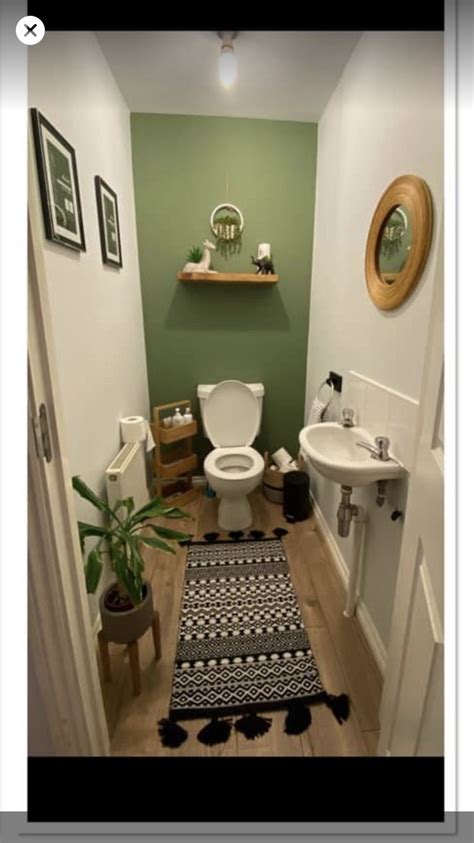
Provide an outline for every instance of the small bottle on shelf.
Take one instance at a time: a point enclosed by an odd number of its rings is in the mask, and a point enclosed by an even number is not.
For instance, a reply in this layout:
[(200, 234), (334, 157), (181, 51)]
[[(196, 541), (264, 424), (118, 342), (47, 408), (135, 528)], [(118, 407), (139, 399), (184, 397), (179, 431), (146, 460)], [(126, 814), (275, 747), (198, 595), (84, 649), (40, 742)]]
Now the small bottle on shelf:
[(189, 424), (193, 421), (193, 417), (190, 408), (186, 408), (183, 418), (184, 420), (184, 424)]
[(179, 408), (175, 408), (175, 413), (172, 419), (172, 426), (175, 427), (180, 426), (184, 424), (184, 419)]

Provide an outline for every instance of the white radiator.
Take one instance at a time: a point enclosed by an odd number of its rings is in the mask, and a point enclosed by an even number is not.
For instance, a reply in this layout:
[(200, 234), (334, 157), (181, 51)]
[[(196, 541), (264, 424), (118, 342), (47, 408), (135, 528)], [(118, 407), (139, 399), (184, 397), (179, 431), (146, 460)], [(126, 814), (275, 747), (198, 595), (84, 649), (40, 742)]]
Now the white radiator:
[(143, 506), (149, 499), (149, 494), (147, 484), (146, 467), (144, 450), (142, 442), (126, 443), (106, 470), (106, 486), (109, 506), (113, 507), (117, 500), (132, 497), (136, 508)]

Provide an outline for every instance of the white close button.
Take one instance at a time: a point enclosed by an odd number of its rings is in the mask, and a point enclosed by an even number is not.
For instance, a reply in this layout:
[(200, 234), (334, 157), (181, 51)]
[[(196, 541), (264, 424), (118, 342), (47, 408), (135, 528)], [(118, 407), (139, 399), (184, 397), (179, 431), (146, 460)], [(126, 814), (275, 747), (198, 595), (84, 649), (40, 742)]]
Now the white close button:
[(16, 26), (16, 35), (19, 41), (28, 46), (33, 46), (39, 43), (43, 39), (45, 32), (45, 28), (43, 22), (38, 18), (34, 16), (25, 16), (19, 20)]

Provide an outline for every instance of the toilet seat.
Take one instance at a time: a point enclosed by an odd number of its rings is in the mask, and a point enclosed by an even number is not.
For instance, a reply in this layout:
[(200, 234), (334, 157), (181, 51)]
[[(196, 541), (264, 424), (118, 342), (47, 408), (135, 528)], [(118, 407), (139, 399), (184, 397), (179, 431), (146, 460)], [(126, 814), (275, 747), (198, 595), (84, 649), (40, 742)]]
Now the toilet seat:
[(243, 482), (258, 476), (264, 470), (264, 462), (263, 458), (254, 448), (247, 446), (235, 446), (233, 447), (217, 447), (206, 456), (204, 463), (204, 470), (217, 479), (231, 481), (235, 483)]
[(203, 418), (208, 436), (214, 447), (221, 448), (250, 446), (255, 439), (259, 428), (260, 418), (260, 412), (258, 402), (254, 394), (248, 385), (236, 380), (227, 380), (215, 385), (208, 397), (203, 412)]

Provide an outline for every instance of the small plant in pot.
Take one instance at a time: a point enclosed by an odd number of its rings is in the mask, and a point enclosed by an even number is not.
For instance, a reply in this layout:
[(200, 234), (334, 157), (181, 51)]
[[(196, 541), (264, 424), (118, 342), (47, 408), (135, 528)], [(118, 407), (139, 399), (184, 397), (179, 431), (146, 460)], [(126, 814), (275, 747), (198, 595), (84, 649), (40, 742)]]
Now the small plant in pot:
[(199, 246), (192, 246), (189, 251), (187, 257), (188, 262), (200, 263), (203, 257), (203, 249)]
[[(132, 497), (117, 501), (113, 508), (95, 494), (79, 476), (74, 476), (72, 482), (74, 490), (103, 514), (106, 522), (104, 526), (78, 521), (81, 546), (84, 553), (86, 537), (97, 537), (98, 541), (88, 553), (84, 567), (87, 591), (90, 595), (96, 593), (104, 567), (104, 556), (109, 558), (116, 580), (103, 591), (99, 603), (103, 632), (107, 640), (127, 644), (138, 639), (153, 622), (153, 597), (151, 585), (144, 577), (144, 562), (141, 552), (143, 546), (162, 550), (169, 553), (176, 553), (170, 542), (187, 541), (190, 535), (150, 523), (150, 519), (161, 517), (172, 519), (190, 517), (179, 508), (167, 505), (158, 496), (136, 511)], [(154, 536), (145, 535), (144, 528), (152, 529)]]
[(241, 231), (240, 221), (237, 215), (227, 215), (218, 217), (215, 221), (215, 234), (219, 240), (232, 241), (239, 237), (240, 237)]

